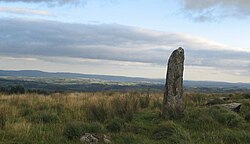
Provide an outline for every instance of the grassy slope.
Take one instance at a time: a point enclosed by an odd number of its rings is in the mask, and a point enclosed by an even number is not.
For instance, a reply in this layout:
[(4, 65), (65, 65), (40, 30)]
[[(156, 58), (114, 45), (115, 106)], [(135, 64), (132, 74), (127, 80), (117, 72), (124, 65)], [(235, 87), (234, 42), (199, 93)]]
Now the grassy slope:
[(245, 120), (246, 115), (250, 115), (250, 99), (249, 95), (235, 94), (231, 94), (229, 102), (239, 102), (243, 103), (241, 111), (238, 115), (221, 107), (210, 107), (204, 106), (207, 100), (222, 95), (185, 94), (185, 103), (186, 109), (182, 118), (170, 120), (164, 120), (159, 117), (160, 114), (162, 93), (151, 94), (134, 92), (128, 93), (108, 92), (106, 93), (81, 93), (59, 94), (54, 94), (46, 96), (36, 94), (14, 95), (0, 95), (0, 125), (3, 126), (0, 130), (0, 143), (23, 143), (27, 144), (40, 143), (80, 143), (79, 136), (84, 134), (85, 132), (104, 133), (111, 137), (113, 143), (125, 144), (142, 143), (148, 144), (157, 143), (161, 144), (168, 143), (202, 143), (207, 144), (211, 143), (226, 144), (247, 144), (250, 140), (250, 122)]

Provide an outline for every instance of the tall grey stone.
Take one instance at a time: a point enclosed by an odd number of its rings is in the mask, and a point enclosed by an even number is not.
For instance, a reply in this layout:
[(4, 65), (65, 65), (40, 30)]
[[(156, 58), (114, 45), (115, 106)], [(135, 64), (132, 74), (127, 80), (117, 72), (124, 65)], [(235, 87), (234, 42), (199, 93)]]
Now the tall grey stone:
[(174, 50), (169, 59), (168, 64), (166, 79), (165, 90), (163, 101), (162, 117), (170, 119), (179, 116), (181, 113), (182, 115), (183, 109), (184, 109), (182, 100), (183, 90), (183, 81), (184, 61), (184, 49), (180, 47), (178, 49)]

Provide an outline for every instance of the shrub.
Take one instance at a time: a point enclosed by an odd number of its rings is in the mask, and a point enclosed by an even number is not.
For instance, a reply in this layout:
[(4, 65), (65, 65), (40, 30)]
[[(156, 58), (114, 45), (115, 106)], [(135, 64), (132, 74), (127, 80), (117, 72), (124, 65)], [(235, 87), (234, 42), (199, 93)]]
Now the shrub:
[(227, 126), (234, 127), (238, 126), (238, 125), (243, 119), (236, 113), (231, 111), (224, 107), (220, 106), (215, 106), (210, 108), (210, 113), (214, 119), (216, 119), (218, 122)]
[(189, 133), (180, 126), (171, 121), (167, 121), (167, 122), (161, 124), (154, 128), (153, 132), (152, 133), (152, 138), (157, 140), (161, 140), (172, 144), (173, 143), (189, 143), (190, 141), (190, 137)]
[(115, 118), (113, 119), (108, 123), (106, 127), (109, 132), (120, 132), (122, 128), (124, 125), (124, 120), (123, 120), (119, 118)]
[(64, 134), (65, 138), (66, 136), (67, 138), (72, 140), (73, 139), (79, 138), (86, 133), (103, 133), (105, 130), (103, 126), (99, 123), (93, 123), (87, 124), (77, 121), (72, 121), (74, 122), (70, 122), (65, 125), (63, 134)]
[(107, 103), (104, 99), (102, 99), (98, 101), (97, 100), (93, 100), (89, 102), (86, 106), (86, 117), (88, 120), (95, 121), (103, 122), (107, 120), (108, 119), (109, 109)]

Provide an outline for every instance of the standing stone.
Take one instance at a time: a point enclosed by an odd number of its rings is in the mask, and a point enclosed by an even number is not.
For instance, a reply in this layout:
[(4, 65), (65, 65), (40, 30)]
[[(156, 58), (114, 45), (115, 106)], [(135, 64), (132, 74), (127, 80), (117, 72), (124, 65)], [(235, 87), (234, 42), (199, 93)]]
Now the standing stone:
[(182, 94), (183, 96), (183, 81), (184, 61), (184, 49), (180, 47), (181, 48), (176, 49), (171, 55), (168, 62), (168, 66), (166, 78), (165, 90), (163, 102), (162, 116), (169, 119), (177, 117), (181, 115), (183, 111)]

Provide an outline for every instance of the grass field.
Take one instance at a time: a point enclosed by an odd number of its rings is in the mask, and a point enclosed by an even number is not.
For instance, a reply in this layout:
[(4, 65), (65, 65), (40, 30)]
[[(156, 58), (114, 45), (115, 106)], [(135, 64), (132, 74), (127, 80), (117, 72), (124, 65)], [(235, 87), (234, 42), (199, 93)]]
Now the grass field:
[[(72, 93), (62, 94), (58, 93), (47, 95), (32, 94), (12, 95), (0, 94), (0, 143), (19, 143), (32, 144), (36, 143), (53, 144), (59, 144), (66, 143), (71, 144), (80, 143), (80, 136), (87, 132), (108, 135), (113, 143), (122, 144), (150, 144), (154, 143), (159, 144), (191, 144), (195, 143), (210, 144), (248, 144), (250, 141), (250, 94), (194, 94), (188, 93), (184, 94), (185, 111), (182, 117), (170, 120), (161, 119), (160, 112), (162, 105), (162, 93), (150, 93), (129, 92), (125, 93), (117, 92), (96, 92), (94, 93)], [(214, 99), (213, 104), (225, 103), (215, 98), (226, 95), (231, 98), (226, 102), (240, 102), (242, 105), (240, 113), (236, 113), (219, 106), (206, 106), (207, 101)]]

